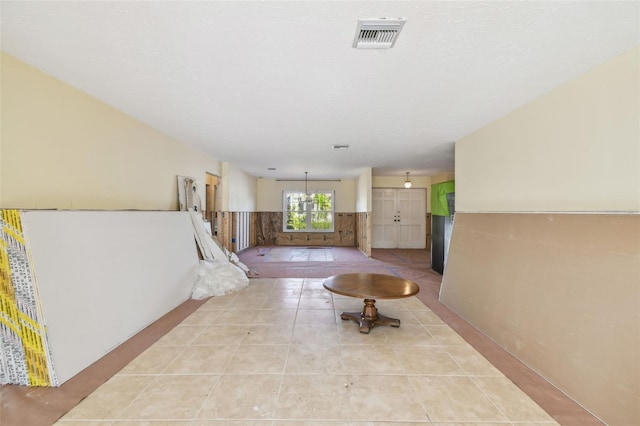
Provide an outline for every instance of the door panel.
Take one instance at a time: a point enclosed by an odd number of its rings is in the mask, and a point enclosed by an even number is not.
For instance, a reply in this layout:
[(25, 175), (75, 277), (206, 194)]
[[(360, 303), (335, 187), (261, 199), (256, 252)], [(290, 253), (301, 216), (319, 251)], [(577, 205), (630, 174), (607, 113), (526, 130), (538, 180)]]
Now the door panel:
[(426, 241), (425, 237), (426, 229), (425, 219), (426, 207), (426, 190), (417, 188), (413, 189), (398, 189), (397, 196), (399, 207), (400, 227), (401, 231), (399, 235), (398, 244), (398, 248), (409, 248), (418, 249), (426, 247)]
[(417, 188), (411, 189), (379, 188), (374, 188), (372, 206), (372, 248), (412, 248), (419, 249), (426, 248), (426, 189)]
[(393, 189), (374, 189), (373, 194), (372, 211), (377, 213), (372, 213), (372, 235), (375, 248), (396, 248), (397, 232), (395, 218), (395, 195)]

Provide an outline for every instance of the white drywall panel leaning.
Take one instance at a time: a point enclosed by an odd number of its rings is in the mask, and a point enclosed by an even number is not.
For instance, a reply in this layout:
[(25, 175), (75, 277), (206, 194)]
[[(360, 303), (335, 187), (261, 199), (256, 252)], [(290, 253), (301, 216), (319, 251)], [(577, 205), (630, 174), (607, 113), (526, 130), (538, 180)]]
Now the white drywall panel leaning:
[(27, 211), (23, 216), (31, 250), (56, 373), (63, 383), (148, 325), (189, 298), (197, 275), (198, 259), (193, 234), (193, 226), (188, 212), (90, 211)]

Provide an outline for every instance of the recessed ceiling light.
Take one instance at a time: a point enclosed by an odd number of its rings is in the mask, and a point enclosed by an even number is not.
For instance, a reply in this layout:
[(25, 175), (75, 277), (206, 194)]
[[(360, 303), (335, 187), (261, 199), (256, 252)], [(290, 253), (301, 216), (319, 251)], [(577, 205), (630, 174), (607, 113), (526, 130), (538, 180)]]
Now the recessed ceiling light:
[(349, 145), (332, 145), (332, 149), (337, 150), (344, 150), (349, 149)]

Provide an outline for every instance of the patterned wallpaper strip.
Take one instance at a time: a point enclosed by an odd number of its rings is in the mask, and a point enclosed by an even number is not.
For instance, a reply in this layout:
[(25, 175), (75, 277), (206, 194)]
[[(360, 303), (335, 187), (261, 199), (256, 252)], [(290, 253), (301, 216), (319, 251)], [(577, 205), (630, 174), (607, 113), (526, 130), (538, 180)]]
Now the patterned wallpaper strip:
[(59, 386), (53, 367), (35, 277), (33, 273), (33, 264), (26, 239), (19, 210), (0, 210), (0, 221), (0, 384), (16, 384), (30, 386)]

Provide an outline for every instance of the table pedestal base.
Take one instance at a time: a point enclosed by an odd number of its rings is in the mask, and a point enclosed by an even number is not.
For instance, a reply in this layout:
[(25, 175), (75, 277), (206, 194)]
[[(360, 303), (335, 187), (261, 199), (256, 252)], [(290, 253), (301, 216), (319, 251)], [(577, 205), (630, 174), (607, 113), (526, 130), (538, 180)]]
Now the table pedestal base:
[(385, 315), (378, 314), (374, 299), (365, 299), (364, 302), (365, 305), (362, 312), (344, 312), (340, 315), (342, 320), (351, 320), (359, 324), (360, 328), (360, 333), (368, 334), (373, 327), (380, 325), (388, 325), (396, 328), (400, 327), (400, 320), (384, 316)]

